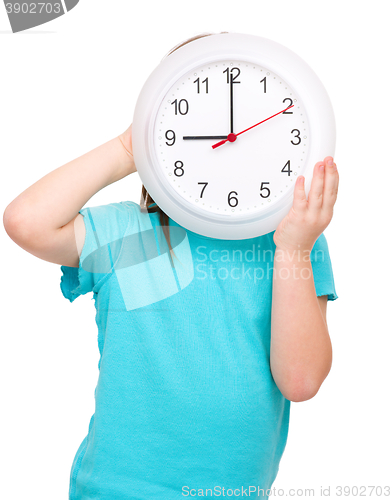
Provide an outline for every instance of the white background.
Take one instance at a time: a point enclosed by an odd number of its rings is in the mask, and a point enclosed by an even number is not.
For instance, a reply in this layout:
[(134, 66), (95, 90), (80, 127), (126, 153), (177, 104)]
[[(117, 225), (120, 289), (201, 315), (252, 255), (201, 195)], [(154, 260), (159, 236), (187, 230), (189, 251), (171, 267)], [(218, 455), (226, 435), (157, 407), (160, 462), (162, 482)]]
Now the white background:
[[(275, 40), (296, 52), (314, 69), (326, 87), (334, 107), (337, 126), (337, 146), (335, 158), (340, 174), (339, 194), (331, 224), (325, 231), (332, 261), (338, 300), (328, 303), (328, 324), (334, 351), (333, 368), (316, 397), (306, 402), (292, 404), (289, 436), (275, 488), (315, 488), (315, 497), (320, 497), (320, 488), (331, 488), (330, 498), (338, 498), (337, 486), (391, 486), (390, 383), (391, 324), (390, 219), (391, 159), (390, 153), (392, 109), (390, 20), (387, 1), (348, 1), (176, 0), (158, 1), (82, 0), (71, 12), (58, 19), (24, 33), (12, 34), (4, 8), (0, 4), (0, 122), (1, 212), (20, 193), (49, 172), (122, 133), (132, 121), (134, 105), (145, 80), (167, 52), (177, 43), (202, 32), (229, 31), (259, 35)], [(0, 497), (6, 499), (67, 500), (70, 469), (76, 450), (87, 433), (89, 420), (94, 411), (94, 391), (97, 381), (99, 356), (92, 293), (78, 298), (72, 305), (60, 294), (60, 266), (36, 258), (16, 245), (0, 227), (2, 260), (0, 377), (2, 410), (0, 415), (1, 461)], [(140, 201), (141, 183), (137, 173), (102, 190), (87, 202), (91, 206), (126, 200)]]

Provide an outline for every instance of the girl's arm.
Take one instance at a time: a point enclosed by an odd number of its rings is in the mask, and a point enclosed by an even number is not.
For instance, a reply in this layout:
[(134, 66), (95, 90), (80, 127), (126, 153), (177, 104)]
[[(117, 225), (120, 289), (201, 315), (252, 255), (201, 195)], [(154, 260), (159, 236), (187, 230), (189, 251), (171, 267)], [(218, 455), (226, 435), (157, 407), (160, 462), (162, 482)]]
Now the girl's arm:
[(56, 169), (45, 176), (24, 191), (7, 206), (3, 216), (4, 226), (8, 234), (17, 244), (30, 253), (44, 260), (65, 266), (78, 267), (79, 263), (79, 257), (74, 230), (81, 231), (85, 226), (79, 224), (82, 216), (78, 213), (92, 196), (105, 187), (136, 171), (132, 153), (132, 124), (126, 132), (72, 161)]
[[(332, 157), (327, 157), (324, 161), (316, 164), (308, 201), (304, 190), (303, 175), (298, 178), (295, 186), (293, 206), (290, 212), (280, 224), (274, 234), (275, 250), (271, 321), (271, 344), (270, 361), (273, 378), (283, 395), (289, 400), (298, 402), (310, 399), (316, 394), (330, 370), (332, 362), (332, 348), (326, 321), (326, 310), (327, 296), (317, 297), (314, 282), (310, 254), (316, 240), (331, 221), (338, 190), (338, 172)], [(327, 163), (332, 160), (332, 166)]]

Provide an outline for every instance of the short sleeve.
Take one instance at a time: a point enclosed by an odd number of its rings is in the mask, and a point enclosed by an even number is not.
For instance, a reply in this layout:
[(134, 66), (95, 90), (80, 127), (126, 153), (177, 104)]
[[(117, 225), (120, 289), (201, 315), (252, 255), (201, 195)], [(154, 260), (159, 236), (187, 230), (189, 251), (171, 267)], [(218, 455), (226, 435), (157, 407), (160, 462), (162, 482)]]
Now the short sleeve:
[(316, 241), (310, 255), (316, 292), (317, 296), (327, 295), (330, 301), (336, 300), (338, 297), (336, 293), (333, 272), (327, 241), (323, 232)]
[(82, 208), (79, 212), (83, 217), (86, 232), (85, 239), (79, 262), (79, 267), (60, 266), (62, 274), (60, 286), (63, 296), (72, 302), (79, 296), (98, 289), (100, 285), (112, 274), (114, 265), (120, 254), (122, 246), (123, 237), (126, 232), (132, 218), (131, 212), (139, 206), (133, 202), (122, 202), (99, 206)]

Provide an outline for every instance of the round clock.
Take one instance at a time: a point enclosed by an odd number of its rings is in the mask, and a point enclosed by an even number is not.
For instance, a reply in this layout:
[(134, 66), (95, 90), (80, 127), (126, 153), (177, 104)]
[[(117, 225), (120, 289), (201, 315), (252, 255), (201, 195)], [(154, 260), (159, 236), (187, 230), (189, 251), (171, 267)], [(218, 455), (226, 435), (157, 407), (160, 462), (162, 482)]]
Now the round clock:
[(314, 165), (328, 155), (334, 156), (335, 144), (335, 120), (329, 97), (322, 83), (307, 63), (289, 49), (271, 40), (248, 34), (226, 33), (203, 37), (184, 45), (162, 60), (144, 84), (136, 104), (133, 121), (133, 152), (137, 170), (145, 187), (159, 207), (178, 224), (191, 231), (212, 238), (236, 240), (256, 237), (274, 231), (292, 206), (295, 181), (298, 175), (305, 175), (305, 193), (309, 192)]

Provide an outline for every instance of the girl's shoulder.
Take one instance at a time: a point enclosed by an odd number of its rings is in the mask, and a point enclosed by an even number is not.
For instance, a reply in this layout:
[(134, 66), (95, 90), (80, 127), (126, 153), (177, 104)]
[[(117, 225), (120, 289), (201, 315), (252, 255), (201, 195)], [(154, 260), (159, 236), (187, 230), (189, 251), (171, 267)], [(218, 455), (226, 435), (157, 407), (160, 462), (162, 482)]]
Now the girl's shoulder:
[(140, 206), (134, 202), (130, 201), (124, 201), (98, 206), (87, 206), (78, 212), (83, 216), (85, 228), (87, 233), (91, 234), (93, 240), (100, 246), (122, 237), (126, 233), (128, 229), (134, 222), (140, 211)]

